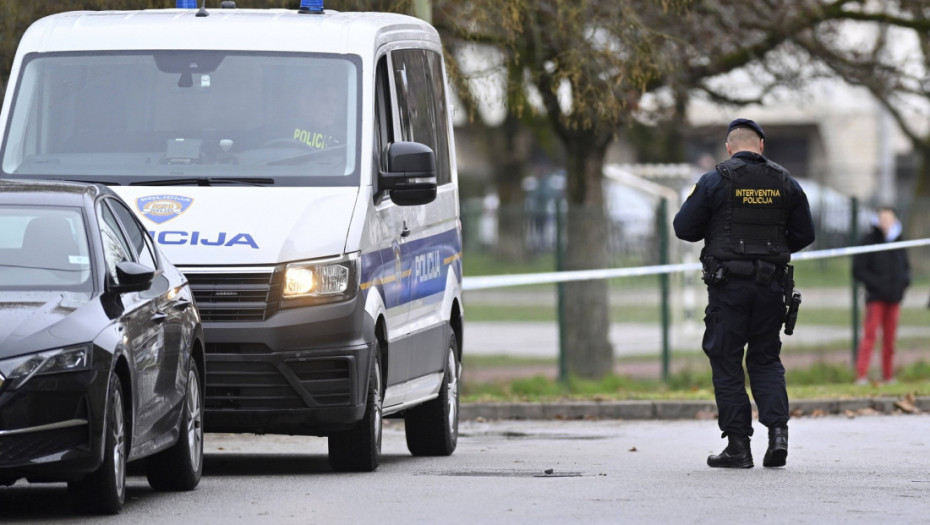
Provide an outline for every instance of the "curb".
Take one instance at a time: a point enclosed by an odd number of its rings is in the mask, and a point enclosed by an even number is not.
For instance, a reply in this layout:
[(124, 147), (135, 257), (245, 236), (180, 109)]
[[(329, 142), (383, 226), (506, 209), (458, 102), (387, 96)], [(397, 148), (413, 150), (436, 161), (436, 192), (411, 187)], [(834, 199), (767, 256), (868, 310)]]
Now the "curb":
[[(544, 403), (463, 403), (460, 407), (460, 418), (464, 420), (549, 420), (556, 419), (571, 420), (594, 419), (651, 420), (716, 419), (716, 404), (712, 401), (660, 401), (635, 400), (631, 401), (575, 401)], [(930, 412), (930, 395), (910, 399), (890, 397), (837, 399), (815, 399), (794, 401), (789, 404), (792, 417), (837, 414), (855, 415), (866, 412), (889, 414), (898, 412), (907, 413)]]

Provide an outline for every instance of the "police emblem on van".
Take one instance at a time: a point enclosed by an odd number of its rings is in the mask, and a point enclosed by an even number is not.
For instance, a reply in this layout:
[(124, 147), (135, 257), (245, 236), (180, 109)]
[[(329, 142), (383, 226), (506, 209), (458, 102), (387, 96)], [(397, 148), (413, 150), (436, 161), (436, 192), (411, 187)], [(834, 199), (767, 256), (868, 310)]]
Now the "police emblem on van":
[(136, 200), (137, 207), (141, 214), (150, 220), (158, 224), (163, 223), (185, 212), (194, 200), (188, 197), (173, 195), (154, 195), (152, 196), (141, 197)]

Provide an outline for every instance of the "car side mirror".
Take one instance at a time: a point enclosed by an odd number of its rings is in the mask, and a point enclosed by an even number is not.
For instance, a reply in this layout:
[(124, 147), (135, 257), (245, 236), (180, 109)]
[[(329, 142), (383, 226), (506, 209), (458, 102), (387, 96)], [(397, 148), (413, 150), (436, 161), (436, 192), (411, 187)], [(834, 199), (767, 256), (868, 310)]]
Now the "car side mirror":
[(109, 287), (110, 291), (118, 293), (141, 292), (150, 288), (154, 280), (157, 271), (144, 265), (130, 261), (123, 261), (117, 264), (116, 269), (118, 283), (111, 283)]
[(404, 206), (428, 204), (436, 198), (437, 190), (435, 154), (428, 146), (414, 142), (395, 142), (389, 146), (387, 155), (388, 159), (386, 172), (382, 171), (379, 175), (379, 188), (390, 190), (390, 197), (396, 204)]

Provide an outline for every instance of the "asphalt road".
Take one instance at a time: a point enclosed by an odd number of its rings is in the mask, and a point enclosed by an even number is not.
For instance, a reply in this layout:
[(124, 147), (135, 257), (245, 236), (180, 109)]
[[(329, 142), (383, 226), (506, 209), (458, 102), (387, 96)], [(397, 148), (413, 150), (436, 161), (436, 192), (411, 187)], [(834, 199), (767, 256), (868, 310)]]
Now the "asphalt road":
[(407, 453), (401, 423), (386, 427), (383, 464), (375, 474), (334, 474), (327, 467), (324, 439), (280, 436), (207, 435), (205, 477), (193, 493), (154, 493), (140, 476), (130, 478), (129, 499), (121, 516), (109, 518), (81, 516), (70, 506), (65, 485), (31, 485), (23, 482), (0, 490), (0, 523), (25, 523), (264, 524), (400, 524), (699, 523), (789, 523), (794, 524), (927, 523), (930, 497), (930, 415), (877, 415), (854, 417), (795, 418), (790, 424), (791, 438), (787, 468), (769, 469), (760, 467), (765, 445), (763, 429), (752, 443), (757, 467), (749, 470), (719, 470), (707, 468), (704, 459), (724, 446), (713, 421), (543, 421), (463, 422), (458, 451), (449, 458), (413, 458)]

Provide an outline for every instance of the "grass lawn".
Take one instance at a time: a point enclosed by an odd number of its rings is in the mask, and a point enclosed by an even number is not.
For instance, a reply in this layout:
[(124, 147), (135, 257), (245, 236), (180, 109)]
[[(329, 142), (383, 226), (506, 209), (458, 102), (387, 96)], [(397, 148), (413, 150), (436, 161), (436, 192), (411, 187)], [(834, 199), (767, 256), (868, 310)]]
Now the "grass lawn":
[[(672, 399), (693, 400), (698, 399), (713, 400), (713, 392), (709, 366), (704, 355), (694, 353), (677, 355), (673, 360), (672, 373), (667, 383), (651, 378), (636, 378), (613, 374), (598, 380), (584, 380), (572, 378), (563, 384), (552, 377), (556, 364), (553, 360), (537, 358), (514, 358), (499, 356), (471, 356), (466, 361), (462, 400), (466, 402), (515, 401), (537, 402), (563, 400), (665, 400)], [(788, 368), (786, 375), (790, 397), (795, 399), (871, 397), (879, 396), (930, 395), (930, 357), (895, 367), (898, 383), (888, 384), (874, 382), (864, 387), (853, 384), (855, 375), (848, 363), (835, 363), (817, 359), (817, 355), (836, 354), (837, 350), (826, 347), (806, 350), (806, 354), (815, 356), (813, 364)], [(497, 370), (504, 379), (477, 382), (469, 377), (481, 377), (487, 370)], [(899, 350), (912, 351), (921, 347), (922, 341), (900, 341)], [(548, 374), (541, 373), (528, 377), (517, 372), (545, 369)], [(622, 362), (655, 360), (655, 356), (648, 358), (626, 358), (617, 362)]]

